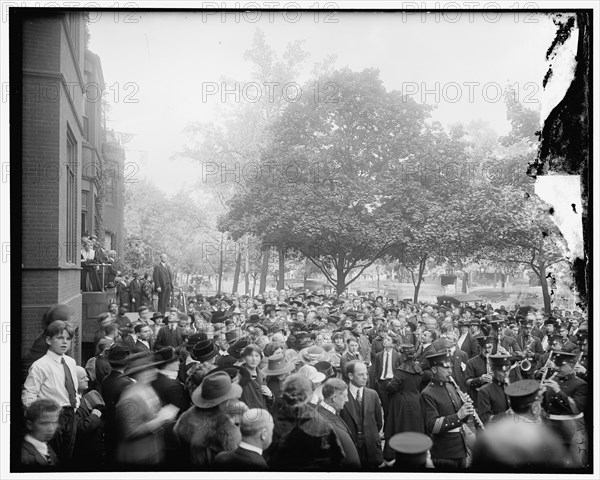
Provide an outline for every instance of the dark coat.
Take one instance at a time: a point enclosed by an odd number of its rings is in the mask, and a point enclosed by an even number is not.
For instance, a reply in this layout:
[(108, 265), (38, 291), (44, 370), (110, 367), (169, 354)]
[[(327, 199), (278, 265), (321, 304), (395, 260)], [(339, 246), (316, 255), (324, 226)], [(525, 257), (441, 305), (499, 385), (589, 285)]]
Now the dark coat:
[(467, 392), (466, 381), (466, 365), (469, 360), (468, 354), (460, 349), (456, 348), (451, 358), (452, 362), (452, 375), (463, 392)]
[(147, 341), (150, 346), (150, 347), (147, 346), (139, 340), (137, 340), (133, 348), (132, 353), (138, 353), (151, 352), (153, 349), (154, 344), (151, 338)]
[(96, 378), (93, 384), (93, 389), (97, 390), (100, 394), (104, 394), (102, 388), (104, 379), (112, 372), (112, 368), (108, 360), (104, 356), (100, 355), (96, 357), (95, 370)]
[(501, 414), (505, 413), (509, 408), (507, 396), (504, 392), (504, 385), (499, 384), (495, 380), (481, 387), (478, 393), (477, 399), (476, 410), (483, 423), (486, 424), (491, 421), (496, 421), (501, 418)]
[(385, 420), (384, 431), (386, 442), (384, 453), (384, 457), (389, 460), (393, 459), (395, 455), (388, 445), (389, 439), (397, 433), (408, 431), (424, 433), (424, 428), (423, 419), (420, 402), (420, 392), (422, 387), (423, 377), (423, 373), (410, 362), (402, 363), (395, 371), (394, 377), (387, 386), (387, 391), (390, 396), (390, 402)]
[(190, 398), (184, 386), (179, 381), (174, 380), (159, 372), (156, 379), (150, 383), (151, 385), (157, 393), (163, 406), (165, 405), (172, 404), (180, 409), (179, 415), (190, 407)]
[(211, 465), (216, 470), (249, 471), (264, 471), (269, 469), (268, 465), (264, 457), (256, 452), (244, 449), (244, 448), (239, 447), (231, 452), (222, 452), (217, 455)]
[(47, 459), (40, 454), (34, 446), (30, 442), (23, 440), (21, 446), (21, 465), (25, 470), (30, 471), (34, 470), (37, 471), (47, 471), (53, 469), (59, 465), (59, 460), (56, 454), (49, 445), (48, 448), (48, 454), (51, 459), (52, 465), (50, 465)]
[(171, 330), (168, 325), (162, 328), (158, 331), (156, 339), (154, 343), (154, 349), (159, 350), (167, 346), (171, 346), (175, 348), (179, 347), (183, 343), (182, 330), (180, 326), (176, 326), (175, 330)]
[[(370, 370), (370, 376), (371, 386), (375, 386), (381, 377), (383, 370), (384, 365), (383, 354), (383, 350), (375, 355), (373, 363)], [(394, 349), (392, 349), (392, 363), (391, 367), (393, 373), (397, 367), (400, 360), (400, 354)]]
[(233, 451), (238, 447), (241, 440), (241, 435), (240, 431), (223, 411), (221, 406), (205, 409), (193, 406), (181, 415), (174, 428), (174, 432), (182, 450), (189, 453), (188, 462), (195, 467), (206, 466), (213, 461), (218, 453)]
[(81, 403), (76, 412), (77, 432), (73, 457), (73, 464), (83, 470), (94, 470), (102, 466), (104, 461), (104, 422), (102, 418), (92, 414), (93, 407), (88, 406), (88, 402), (82, 399)]
[(273, 442), (264, 454), (270, 467), (275, 470), (332, 471), (338, 470), (344, 458), (344, 452), (333, 427), (310, 406), (305, 404), (297, 408), (281, 408), (274, 422)]
[(109, 375), (105, 377), (102, 383), (102, 395), (106, 405), (105, 432), (107, 451), (107, 460), (114, 460), (115, 454), (117, 434), (116, 406), (125, 388), (133, 384), (133, 381), (122, 373), (112, 369)]
[[(379, 397), (376, 391), (365, 387), (364, 389), (363, 400), (362, 425), (360, 421), (360, 416), (356, 406), (356, 402), (349, 391), (349, 400), (341, 411), (340, 416), (348, 426), (358, 451), (362, 459), (364, 458), (361, 449), (365, 449), (368, 460), (368, 464), (362, 464), (362, 468), (376, 468), (382, 463), (383, 459), (381, 444), (379, 433), (382, 427), (382, 409)], [(363, 433), (359, 439), (359, 432)]]
[(353, 470), (360, 469), (361, 464), (360, 459), (350, 432), (349, 428), (339, 415), (336, 415), (330, 411), (324, 408), (319, 404), (316, 410), (329, 425), (333, 426), (337, 436), (340, 441), (345, 457), (341, 465), (342, 468)]
[(141, 280), (134, 278), (130, 283), (128, 292), (129, 296), (129, 300), (130, 312), (136, 312), (142, 305), (143, 296), (142, 291), (142, 284)]
[(173, 277), (172, 272), (169, 265), (163, 266), (160, 262), (154, 266), (153, 277), (154, 285), (155, 289), (160, 287), (163, 292), (166, 290), (171, 290), (173, 287), (173, 283), (172, 279)]
[[(479, 348), (477, 340), (469, 333), (468, 333), (463, 343), (460, 348), (463, 351), (468, 355), (468, 358), (472, 358), (476, 356), (479, 352)], [(458, 344), (457, 347), (458, 349)]]

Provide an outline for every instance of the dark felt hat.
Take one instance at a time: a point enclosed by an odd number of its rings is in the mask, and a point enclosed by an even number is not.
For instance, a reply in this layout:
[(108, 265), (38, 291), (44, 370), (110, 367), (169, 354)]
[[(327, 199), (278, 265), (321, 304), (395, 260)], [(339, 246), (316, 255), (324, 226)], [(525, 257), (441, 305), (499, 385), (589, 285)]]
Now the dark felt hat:
[(336, 377), (336, 371), (334, 367), (327, 361), (322, 360), (318, 362), (313, 365), (317, 370), (318, 371), (324, 374), (325, 374), (326, 378)]
[(242, 351), (248, 346), (250, 342), (246, 339), (239, 339), (229, 347), (227, 351), (229, 355), (236, 359), (240, 359)]
[(175, 361), (178, 361), (179, 358), (177, 352), (173, 346), (167, 346), (155, 352), (154, 356), (154, 360), (159, 363), (158, 368), (159, 368)]
[(205, 339), (200, 341), (195, 344), (192, 350), (191, 355), (193, 359), (199, 362), (205, 362), (215, 357), (218, 352), (218, 348), (214, 344), (212, 340)]
[(206, 333), (202, 332), (198, 332), (193, 334), (188, 337), (186, 344), (186, 349), (190, 351), (192, 350), (197, 343), (204, 340), (208, 340), (208, 337)]
[(126, 348), (119, 344), (115, 343), (109, 349), (107, 359), (111, 366), (115, 366), (117, 367), (126, 365), (128, 362), (128, 358), (130, 355), (130, 351)]
[(212, 375), (207, 375), (193, 393), (191, 399), (193, 404), (199, 408), (211, 408), (218, 405), (227, 400), (234, 399), (239, 399), (242, 393), (242, 387), (238, 384), (233, 383), (228, 373), (224, 372), (219, 372)]
[(230, 376), (232, 383), (238, 384), (243, 388), (250, 382), (251, 378), (250, 372), (246, 368), (239, 366), (233, 365), (231, 366), (221, 367), (212, 370), (205, 375), (207, 376), (212, 375), (221, 372), (226, 372)]

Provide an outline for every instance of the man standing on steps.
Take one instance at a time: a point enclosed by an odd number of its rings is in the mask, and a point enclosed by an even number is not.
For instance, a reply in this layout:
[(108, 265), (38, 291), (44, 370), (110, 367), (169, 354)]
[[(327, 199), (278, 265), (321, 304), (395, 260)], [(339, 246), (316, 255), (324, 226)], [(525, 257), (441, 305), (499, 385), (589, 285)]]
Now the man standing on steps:
[(153, 279), (156, 291), (158, 294), (158, 311), (163, 312), (168, 312), (170, 309), (170, 301), (173, 288), (172, 272), (169, 265), (167, 265), (167, 255), (163, 253), (160, 256), (160, 262), (154, 266)]

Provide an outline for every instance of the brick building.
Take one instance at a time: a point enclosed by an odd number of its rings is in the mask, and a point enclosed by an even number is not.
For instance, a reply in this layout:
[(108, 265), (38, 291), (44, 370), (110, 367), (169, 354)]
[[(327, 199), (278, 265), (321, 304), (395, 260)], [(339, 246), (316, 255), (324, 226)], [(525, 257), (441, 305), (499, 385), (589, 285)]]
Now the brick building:
[[(73, 318), (76, 334), (72, 355), (81, 361), (82, 324), (88, 320), (80, 289), (80, 264), (81, 236), (83, 232), (95, 233), (107, 246), (117, 251), (118, 258), (122, 256), (123, 198), (117, 179), (122, 178), (124, 153), (118, 146), (107, 144), (101, 99), (104, 82), (100, 59), (85, 47), (85, 20), (81, 11), (23, 17), (22, 26), (22, 294), (21, 316), (22, 352), (26, 351), (43, 328), (40, 321), (42, 314), (51, 304), (62, 303), (69, 305), (75, 313)], [(108, 152), (108, 161), (103, 155)]]

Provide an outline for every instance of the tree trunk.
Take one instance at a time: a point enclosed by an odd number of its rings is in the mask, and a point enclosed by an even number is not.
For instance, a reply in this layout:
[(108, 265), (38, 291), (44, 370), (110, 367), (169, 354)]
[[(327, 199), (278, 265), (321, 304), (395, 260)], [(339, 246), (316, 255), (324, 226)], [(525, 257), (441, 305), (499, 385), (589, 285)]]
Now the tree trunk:
[(411, 269), (411, 275), (414, 287), (415, 287), (413, 298), (413, 302), (417, 304), (421, 284), (423, 279), (423, 275), (427, 260), (427, 256), (425, 256), (420, 259), (418, 270), (418, 277), (416, 282), (415, 277), (413, 272)]
[(267, 275), (268, 271), (268, 267), (270, 252), (270, 246), (263, 246), (262, 261), (261, 271), (260, 275), (259, 294), (263, 294), (266, 290)]
[(221, 235), (220, 252), (219, 267), (218, 276), (217, 295), (221, 294), (222, 288), (223, 265), (223, 240), (224, 234)]
[(234, 276), (233, 282), (232, 293), (233, 294), (237, 293), (241, 268), (242, 258), (242, 254), (240, 250), (237, 254), (236, 261)]
[(255, 274), (253, 277), (252, 294), (251, 296), (254, 298), (255, 294), (256, 284), (257, 277)]
[(249, 251), (248, 242), (249, 244), (248, 236), (246, 236), (245, 249), (245, 269), (244, 273), (245, 287), (245, 295), (248, 295), (250, 291), (249, 270)]
[(463, 273), (462, 286), (462, 293), (468, 293), (469, 287), (469, 274), (466, 272)]
[(548, 283), (546, 275), (546, 271), (545, 264), (541, 263), (539, 266), (539, 275), (537, 271), (536, 273), (539, 278), (543, 296), (545, 313), (550, 314), (551, 312), (551, 299), (549, 291)]
[(285, 254), (283, 244), (281, 244), (278, 249), (279, 257), (279, 270), (277, 286), (278, 291), (285, 289), (285, 281), (284, 277), (285, 273)]
[(495, 271), (494, 270), (493, 286), (495, 289), (497, 285), (497, 272)]
[(345, 292), (346, 288), (346, 276), (347, 272), (344, 269), (344, 262), (345, 264), (343, 257), (339, 261), (337, 268), (337, 282), (335, 286), (337, 295), (341, 295)]

